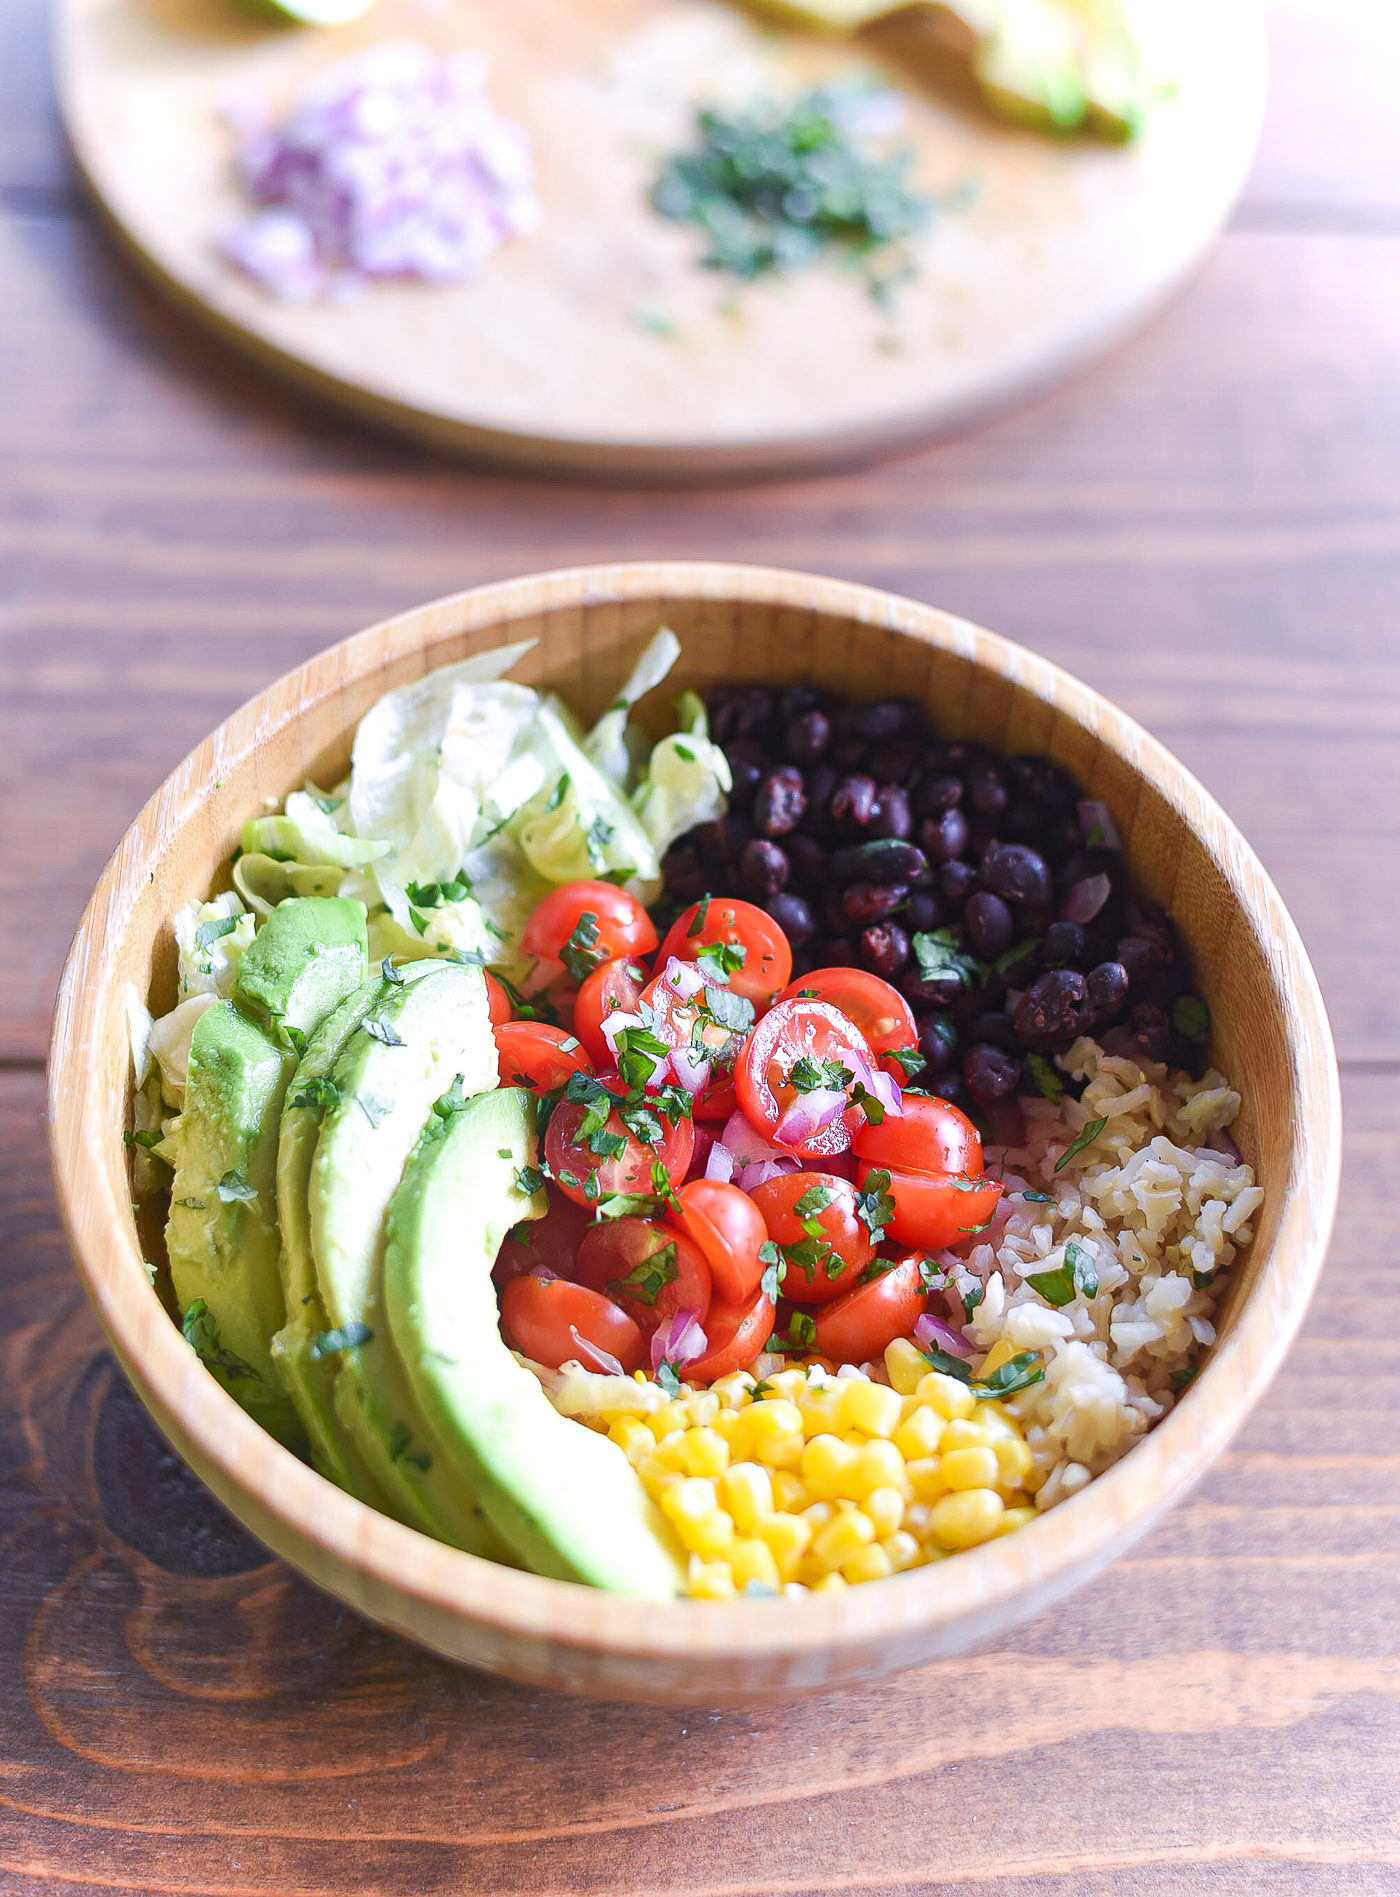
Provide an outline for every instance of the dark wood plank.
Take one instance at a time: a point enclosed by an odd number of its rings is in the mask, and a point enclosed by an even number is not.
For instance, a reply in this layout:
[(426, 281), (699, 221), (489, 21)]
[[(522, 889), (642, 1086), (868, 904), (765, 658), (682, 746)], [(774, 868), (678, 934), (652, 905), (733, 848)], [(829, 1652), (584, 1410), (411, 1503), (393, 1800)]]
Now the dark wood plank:
[(1400, 995), (1390, 977), (1396, 919), (1400, 674), (1391, 636), (1400, 581), (1400, 238), (1234, 233), (1174, 308), (1105, 364), (982, 433), (864, 473), (742, 491), (611, 493), (501, 479), (414, 454), (313, 411), (178, 324), (86, 229), (54, 219), (0, 219), (0, 352), (14, 396), (0, 413), (0, 518), (8, 637), (0, 657), (0, 769), (25, 796), (0, 800), (0, 898), (27, 911), (23, 944), (0, 972), (0, 1057), (38, 1059), (65, 942), (103, 857), (162, 774), (229, 708), (319, 646), (387, 612), (476, 581), (573, 561), (647, 555), (718, 556), (811, 568), (878, 583), (964, 612), (1059, 659), (1140, 717), (1218, 793), (1275, 874), (1316, 957), (1345, 1055), (1400, 1059)]
[(0, 1074), (0, 1217), (10, 1238), (0, 1265), (0, 1456), (8, 1611), (0, 1624), (0, 1885), (16, 1894), (81, 1887), (210, 1893), (448, 1891), (713, 1897), (981, 1889), (1055, 1897), (1393, 1890), (1400, 1857), (1394, 1762), (1400, 1739), (1400, 1510), (1395, 1500), (1400, 1389), (1400, 1266), (1389, 1179), (1400, 1119), (1393, 1085), (1373, 1074), (1348, 1079), (1348, 1180), (1333, 1255), (1304, 1334), (1258, 1414), (1200, 1492), (1090, 1588), (995, 1647), (838, 1700), (736, 1713), (675, 1712), (559, 1702), (451, 1669), (345, 1613), (274, 1562), (228, 1521), (167, 1452), (110, 1361), (63, 1252), (41, 1147), (39, 1077)]

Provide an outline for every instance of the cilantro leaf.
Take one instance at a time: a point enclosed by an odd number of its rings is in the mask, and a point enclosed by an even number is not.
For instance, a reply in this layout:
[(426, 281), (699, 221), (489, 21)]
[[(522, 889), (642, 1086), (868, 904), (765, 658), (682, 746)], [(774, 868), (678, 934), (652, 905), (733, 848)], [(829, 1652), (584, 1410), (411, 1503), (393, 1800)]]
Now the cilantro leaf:
[(340, 1105), (341, 1096), (339, 1088), (333, 1080), (327, 1077), (312, 1077), (290, 1101), (292, 1107), (310, 1110), (319, 1122), (327, 1111), (334, 1109)]
[(312, 1359), (316, 1361), (360, 1346), (370, 1341), (373, 1335), (373, 1330), (361, 1321), (355, 1320), (343, 1327), (320, 1332), (313, 1339), (310, 1352)]
[(246, 1202), (256, 1202), (258, 1195), (257, 1188), (251, 1185), (240, 1168), (233, 1168), (226, 1172), (219, 1181), (217, 1188), (217, 1194), (220, 1201), (225, 1203)]
[(927, 1059), (916, 1046), (888, 1049), (886, 1054), (899, 1064), (907, 1078), (914, 1078), (927, 1067)]
[(887, 1169), (871, 1169), (856, 1196), (856, 1211), (869, 1230), (872, 1243), (879, 1245), (892, 1222), (895, 1211), (895, 1204), (890, 1191), (891, 1175)]
[(657, 1366), (656, 1381), (671, 1399), (678, 1397), (681, 1391), (681, 1380), (674, 1365), (670, 1361), (663, 1358)]
[(990, 1397), (1005, 1398), (1044, 1380), (1044, 1371), (1037, 1352), (1027, 1351), (1014, 1356), (985, 1377), (973, 1380), (970, 1386)]
[(852, 1105), (860, 1107), (864, 1110), (867, 1122), (872, 1127), (881, 1125), (886, 1115), (885, 1105), (858, 1080), (851, 1089), (849, 1097)]
[(972, 988), (980, 978), (981, 968), (977, 960), (962, 948), (954, 931), (948, 927), (934, 931), (914, 933), (912, 945), (918, 963), (920, 979), (929, 983), (955, 978), (963, 988)]
[(391, 956), (386, 955), (381, 962), (381, 974), (384, 981), (395, 986), (404, 984), (404, 975), (395, 965)]
[(1177, 997), (1172, 1010), (1172, 1021), (1176, 1032), (1187, 1039), (1202, 1039), (1209, 1031), (1210, 1025), (1209, 1011), (1204, 1001), (1193, 993)]
[(355, 1097), (371, 1126), (377, 1128), (384, 1118), (393, 1111), (394, 1102), (390, 1097), (372, 1092), (357, 1092)]
[(799, 1197), (794, 1204), (793, 1210), (799, 1218), (809, 1218), (823, 1210), (834, 1202), (839, 1196), (838, 1190), (834, 1187), (813, 1182)]
[(1086, 1148), (1103, 1130), (1107, 1123), (1107, 1118), (1103, 1117), (1090, 1122), (1064, 1152), (1056, 1163), (1053, 1170), (1057, 1174), (1080, 1152)]
[(157, 1129), (149, 1129), (133, 1132), (124, 1130), (123, 1137), (124, 1144), (129, 1148), (137, 1147), (148, 1151), (161, 1145), (164, 1135)]
[(607, 958), (606, 952), (599, 949), (599, 919), (596, 912), (586, 909), (580, 915), (569, 937), (560, 950), (559, 958), (571, 976), (580, 983)]
[(220, 1371), (229, 1382), (245, 1379), (261, 1382), (260, 1372), (222, 1345), (216, 1320), (203, 1299), (194, 1299), (184, 1313), (181, 1324), (182, 1335), (187, 1343), (204, 1364), (213, 1371)]
[(1028, 1068), (1038, 1090), (1047, 1100), (1057, 1104), (1066, 1091), (1064, 1081), (1054, 1063), (1044, 1054), (1033, 1052), (1028, 1055)]
[(735, 945), (719, 942), (711, 942), (703, 945), (698, 949), (695, 959), (697, 964), (709, 972), (710, 978), (723, 985), (727, 985), (732, 975), (742, 969), (746, 961), (747, 949), (742, 945)]
[(661, 1290), (679, 1276), (676, 1243), (670, 1242), (649, 1255), (623, 1278), (608, 1281), (608, 1292), (618, 1297), (632, 1297), (654, 1308)]
[(213, 917), (200, 924), (195, 931), (195, 944), (198, 949), (207, 949), (214, 942), (236, 931), (241, 917)]
[(780, 1347), (797, 1351), (807, 1351), (815, 1344), (816, 1332), (815, 1321), (808, 1313), (799, 1310), (792, 1313), (787, 1332), (779, 1341)]
[(514, 1175), (514, 1183), (517, 1190), (528, 1196), (533, 1196), (541, 1190), (545, 1183), (544, 1174), (539, 1168), (528, 1165), (517, 1170)]
[(756, 1013), (753, 1002), (729, 989), (712, 987), (705, 990), (704, 1007), (714, 1021), (736, 1034), (746, 1033), (754, 1024)]
[(696, 912), (686, 932), (687, 939), (692, 939), (702, 934), (706, 924), (711, 898), (707, 892), (697, 907)]
[(372, 1014), (367, 1016), (362, 1024), (364, 1031), (382, 1044), (392, 1047), (400, 1047), (404, 1044), (393, 1023), (380, 1014)]
[(469, 1103), (469, 1098), (464, 1093), (464, 1076), (459, 1073), (454, 1078), (450, 1088), (433, 1103), (432, 1113), (442, 1119), (448, 1119), (464, 1110)]
[(985, 1297), (985, 1287), (983, 1283), (978, 1281), (961, 1294), (961, 1301), (964, 1313), (965, 1322), (970, 1320), (974, 1311), (979, 1307)]
[(800, 1094), (826, 1090), (843, 1091), (853, 1080), (852, 1072), (835, 1058), (819, 1059), (803, 1054), (793, 1063), (786, 1076), (787, 1084)]

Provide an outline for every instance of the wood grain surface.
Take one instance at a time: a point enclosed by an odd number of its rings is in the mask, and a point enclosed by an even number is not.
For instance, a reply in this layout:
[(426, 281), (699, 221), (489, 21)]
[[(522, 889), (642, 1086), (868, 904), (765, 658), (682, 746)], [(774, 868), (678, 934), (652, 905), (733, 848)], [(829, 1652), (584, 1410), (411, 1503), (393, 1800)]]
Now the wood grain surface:
[[(972, 438), (858, 475), (754, 490), (606, 494), (485, 477), (382, 443), (283, 395), (174, 322), (116, 258), (78, 205), (55, 129), (37, 0), (0, 6), (0, 895), (9, 927), (0, 969), (0, 1388), (6, 1599), (0, 1679), (0, 1892), (311, 1893), (351, 1891), (693, 1894), (980, 1891), (1066, 1897), (1393, 1893), (1400, 1888), (1399, 1269), (1392, 1209), (1400, 1054), (1396, 620), (1400, 583), (1400, 197), (1391, 10), (1360, 0), (1275, 0), (1273, 112), (1237, 224), (1189, 292), (1135, 343), (1072, 385)], [(1348, 1167), (1333, 1255), (1303, 1337), (1234, 1452), (1133, 1556), (1002, 1648), (911, 1676), (896, 1689), (759, 1715), (622, 1711), (540, 1698), (441, 1666), (329, 1605), (235, 1532), (166, 1453), (101, 1347), (58, 1230), (44, 1159), (40, 1066), (61, 954), (101, 862), (151, 788), (220, 717), (283, 668), (380, 613), (447, 588), (567, 560), (637, 554), (766, 559), (890, 585), (998, 627), (1077, 671), (1146, 722), (1217, 793), (1274, 873), (1317, 963), (1343, 1055)]]

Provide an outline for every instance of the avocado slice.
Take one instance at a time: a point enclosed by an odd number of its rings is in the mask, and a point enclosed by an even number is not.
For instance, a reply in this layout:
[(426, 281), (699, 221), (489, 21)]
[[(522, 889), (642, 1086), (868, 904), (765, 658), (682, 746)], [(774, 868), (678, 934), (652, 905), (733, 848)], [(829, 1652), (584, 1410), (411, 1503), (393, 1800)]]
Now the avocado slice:
[(387, 982), (375, 979), (363, 983), (317, 1027), (288, 1087), (279, 1130), (276, 1176), (277, 1207), (281, 1233), (280, 1266), (287, 1317), (284, 1327), (272, 1338), (271, 1353), (307, 1431), (313, 1464), (325, 1477), (369, 1505), (389, 1513), (386, 1498), (334, 1407), (334, 1386), (341, 1354), (330, 1347), (330, 1326), (316, 1278), (311, 1243), (307, 1188), (325, 1109), (337, 1096), (330, 1076), (347, 1043), (366, 1015), (393, 991)]
[(331, 1074), (338, 1099), (325, 1111), (307, 1185), (311, 1243), (318, 1282), (330, 1324), (347, 1336), (335, 1387), (335, 1408), (398, 1517), (439, 1539), (496, 1559), (511, 1558), (487, 1522), (472, 1487), (442, 1452), (420, 1411), (390, 1337), (382, 1302), (385, 1219), (410, 1154), (434, 1107), (460, 1074), (467, 1095), (495, 1087), (498, 1067), (483, 974), (477, 966), (431, 961), (411, 966), (351, 1032)]
[(620, 1448), (555, 1411), (536, 1378), (517, 1361), (501, 1339), (490, 1272), (506, 1230), (533, 1212), (519, 1172), (535, 1158), (534, 1104), (523, 1089), (498, 1089), (480, 1094), (447, 1117), (434, 1116), (417, 1141), (390, 1207), (384, 1257), (384, 1302), (393, 1339), (433, 1435), (472, 1483), (495, 1530), (535, 1572), (635, 1595), (665, 1599), (679, 1592), (682, 1580), (679, 1549)]
[(337, 897), (292, 897), (277, 905), (239, 961), (234, 998), (273, 1039), (300, 1050), (325, 1016), (365, 982), (368, 968), (367, 913), (363, 902)]
[(279, 1244), (275, 1183), (279, 1115), (294, 1056), (278, 1046), (229, 1000), (207, 1007), (193, 1029), (183, 1110), (174, 1140), (176, 1160), (166, 1238), (171, 1273), (187, 1339), (225, 1389), (276, 1438), (300, 1453), (305, 1447), (301, 1424), (275, 1370), (269, 1344), (286, 1317), (278, 1265)]

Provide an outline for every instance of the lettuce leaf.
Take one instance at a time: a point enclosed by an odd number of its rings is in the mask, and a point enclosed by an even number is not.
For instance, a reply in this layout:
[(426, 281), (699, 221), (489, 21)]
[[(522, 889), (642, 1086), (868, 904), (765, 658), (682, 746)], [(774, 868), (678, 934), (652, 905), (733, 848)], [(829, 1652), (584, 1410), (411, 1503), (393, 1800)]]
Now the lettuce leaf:
[(514, 827), (526, 861), (546, 881), (557, 884), (577, 879), (611, 876), (635, 883), (641, 889), (654, 893), (660, 878), (659, 859), (649, 836), (615, 782), (596, 767), (573, 734), (571, 718), (557, 698), (544, 698), (525, 741), (540, 767), (540, 787)]
[(219, 999), (213, 992), (200, 992), (179, 1003), (173, 1011), (153, 1021), (149, 1039), (149, 1050), (160, 1070), (162, 1096), (172, 1106), (179, 1107), (183, 1105), (192, 1035), (199, 1016)]
[(587, 735), (582, 747), (592, 763), (620, 788), (627, 788), (641, 759), (645, 757), (646, 738), (628, 727), (630, 707), (663, 682), (682, 652), (679, 641), (669, 628), (662, 626), (646, 646), (617, 697)]
[(723, 751), (709, 739), (706, 707), (697, 693), (687, 690), (677, 698), (675, 708), (680, 728), (653, 747), (644, 779), (633, 796), (634, 808), (659, 860), (673, 840), (695, 825), (724, 815), (733, 779)]
[(253, 939), (255, 920), (235, 891), (225, 892), (208, 901), (188, 900), (175, 914), (173, 925), (178, 954), (177, 990), (181, 999), (204, 993), (223, 999), (231, 995), (239, 961)]

